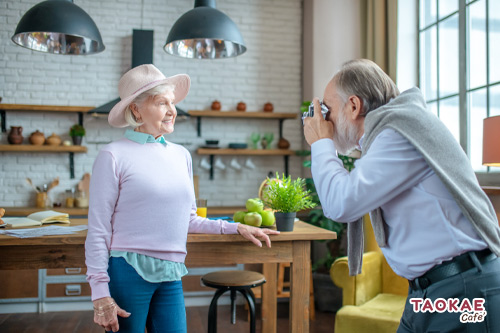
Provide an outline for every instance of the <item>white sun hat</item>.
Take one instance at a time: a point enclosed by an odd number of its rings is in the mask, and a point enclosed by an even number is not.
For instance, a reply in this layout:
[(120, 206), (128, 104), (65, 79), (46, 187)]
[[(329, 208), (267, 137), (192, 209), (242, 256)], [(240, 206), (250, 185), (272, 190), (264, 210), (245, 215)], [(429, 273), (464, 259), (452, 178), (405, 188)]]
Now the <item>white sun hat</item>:
[(144, 92), (162, 84), (166, 84), (174, 86), (174, 105), (180, 102), (187, 96), (190, 86), (190, 77), (185, 74), (178, 74), (167, 78), (158, 68), (151, 64), (146, 64), (135, 67), (124, 74), (120, 80), (118, 88), (121, 101), (114, 106), (111, 110), (108, 117), (108, 121), (111, 126), (120, 128), (128, 126), (124, 116), (125, 110), (135, 98)]

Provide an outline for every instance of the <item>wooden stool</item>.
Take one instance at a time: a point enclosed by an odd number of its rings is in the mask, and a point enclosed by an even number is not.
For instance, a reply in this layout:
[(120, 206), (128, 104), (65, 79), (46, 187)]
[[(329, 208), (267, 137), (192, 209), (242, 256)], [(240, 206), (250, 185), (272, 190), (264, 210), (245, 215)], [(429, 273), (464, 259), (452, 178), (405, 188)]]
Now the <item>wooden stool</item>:
[(217, 321), (217, 302), (220, 296), (227, 291), (231, 291), (231, 323), (235, 325), (236, 319), (236, 308), (235, 306), (236, 292), (240, 292), (246, 299), (249, 307), (250, 317), (250, 332), (255, 333), (255, 320), (255, 297), (251, 289), (252, 288), (259, 286), (266, 282), (264, 275), (258, 272), (237, 270), (229, 270), (225, 271), (218, 271), (206, 274), (201, 277), (201, 280), (204, 285), (217, 289), (209, 307), (208, 324), (208, 333), (216, 333)]
[[(278, 263), (277, 284), (277, 289), (276, 298), (290, 298), (290, 281), (285, 281), (286, 274), (285, 273), (285, 269), (290, 267), (290, 263)], [(310, 286), (309, 309), (309, 320), (315, 320), (315, 314), (314, 293), (312, 272), (311, 270), (310, 281)], [(261, 298), (261, 288), (253, 290), (255, 298)], [(246, 310), (248, 308), (245, 306)]]

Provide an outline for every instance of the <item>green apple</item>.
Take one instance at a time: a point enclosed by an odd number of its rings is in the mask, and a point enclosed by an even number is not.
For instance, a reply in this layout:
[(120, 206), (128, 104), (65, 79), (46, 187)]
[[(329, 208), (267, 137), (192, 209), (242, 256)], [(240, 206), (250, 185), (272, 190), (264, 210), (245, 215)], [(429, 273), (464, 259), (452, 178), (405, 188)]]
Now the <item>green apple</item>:
[(244, 223), (251, 226), (258, 227), (262, 224), (262, 218), (260, 214), (256, 212), (250, 212), (246, 214), (244, 218)]
[(238, 211), (234, 213), (233, 218), (234, 222), (244, 223), (244, 218), (247, 213), (248, 212), (242, 211)]
[(261, 212), (260, 213), (260, 214), (262, 218), (262, 226), (272, 226), (275, 222), (275, 218), (274, 213), (273, 211), (269, 211), (265, 210)]
[(253, 199), (248, 199), (246, 202), (246, 207), (249, 212), (262, 212), (264, 207), (262, 200), (261, 200), (258, 198), (251, 198)]

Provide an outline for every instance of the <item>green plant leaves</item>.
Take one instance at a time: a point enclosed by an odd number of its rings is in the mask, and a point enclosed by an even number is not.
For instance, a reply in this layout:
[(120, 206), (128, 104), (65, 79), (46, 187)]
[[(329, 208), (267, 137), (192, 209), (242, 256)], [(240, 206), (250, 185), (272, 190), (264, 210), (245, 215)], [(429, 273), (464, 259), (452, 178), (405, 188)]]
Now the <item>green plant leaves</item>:
[(315, 207), (317, 204), (313, 202), (309, 190), (305, 189), (306, 185), (306, 181), (300, 177), (293, 181), (290, 176), (285, 177), (284, 173), (281, 179), (278, 173), (276, 173), (276, 179), (268, 179), (264, 204), (274, 210), (287, 213), (290, 212), (294, 212)]

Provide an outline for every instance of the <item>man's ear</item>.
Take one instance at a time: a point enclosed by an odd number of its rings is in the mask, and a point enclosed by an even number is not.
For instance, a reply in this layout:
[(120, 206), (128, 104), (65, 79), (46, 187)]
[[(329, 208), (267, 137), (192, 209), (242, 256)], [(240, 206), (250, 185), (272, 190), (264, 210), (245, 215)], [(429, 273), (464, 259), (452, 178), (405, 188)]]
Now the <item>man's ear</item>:
[(362, 116), (363, 102), (358, 96), (354, 95), (353, 95), (349, 97), (348, 102), (350, 109), (351, 116), (352, 120), (355, 120)]

